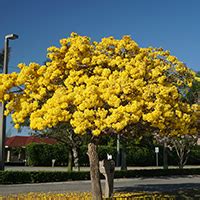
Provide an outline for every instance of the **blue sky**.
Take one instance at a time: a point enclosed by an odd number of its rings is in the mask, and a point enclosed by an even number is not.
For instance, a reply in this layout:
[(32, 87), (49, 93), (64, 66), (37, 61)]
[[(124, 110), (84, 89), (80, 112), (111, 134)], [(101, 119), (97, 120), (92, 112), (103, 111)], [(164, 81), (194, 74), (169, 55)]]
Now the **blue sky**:
[(0, 28), (0, 48), (3, 48), (4, 36), (10, 33), (15, 33), (19, 35), (19, 39), (10, 42), (11, 52), (9, 67), (9, 72), (18, 71), (17, 64), (22, 62), (28, 64), (31, 62), (43, 63), (46, 59), (46, 49), (50, 46), (55, 45), (59, 45), (59, 39), (69, 36), (71, 32), (76, 32), (81, 35), (87, 35), (93, 40), (100, 41), (101, 37), (113, 36), (120, 39), (123, 35), (131, 35), (134, 40), (142, 47), (151, 46), (158, 47), (162, 47), (169, 50), (189, 67), (196, 71), (200, 70), (200, 14), (199, 10), (200, 4), (199, 0), (115, 0), (75, 0), (77, 1), (68, 0), (0, 0), (0, 17), (1, 21)]

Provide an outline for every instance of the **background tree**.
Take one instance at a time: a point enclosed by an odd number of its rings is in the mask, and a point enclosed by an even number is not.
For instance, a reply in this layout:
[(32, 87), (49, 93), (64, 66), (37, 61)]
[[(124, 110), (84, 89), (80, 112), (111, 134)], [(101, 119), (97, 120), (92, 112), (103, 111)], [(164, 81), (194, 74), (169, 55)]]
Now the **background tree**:
[(187, 101), (192, 104), (196, 103), (200, 104), (200, 80), (199, 82), (200, 76), (200, 72), (197, 72), (196, 75), (196, 79), (195, 79), (193, 84), (186, 96)]
[(179, 169), (183, 169), (184, 165), (187, 163), (189, 156), (190, 153), (192, 148), (197, 144), (197, 135), (188, 135), (184, 134), (179, 136), (170, 136), (160, 137), (160, 135), (158, 134), (156, 134), (155, 137), (158, 143), (161, 144), (166, 144), (166, 149), (168, 152), (167, 147), (170, 151), (175, 150), (178, 159), (177, 161), (179, 168)]
[(188, 158), (192, 148), (193, 147), (197, 144), (197, 136), (183, 135), (183, 136), (172, 138), (174, 137), (169, 138), (169, 144), (172, 149), (175, 149), (177, 155), (179, 159), (178, 162), (179, 168), (182, 169), (187, 162)]
[(57, 140), (59, 142), (65, 145), (69, 148), (68, 165), (68, 171), (72, 171), (72, 160), (74, 160), (74, 164), (75, 170), (79, 170), (79, 158), (78, 154), (79, 148), (82, 142), (82, 141), (79, 135), (75, 134), (72, 127), (71, 127), (69, 123), (61, 123), (56, 126), (51, 128), (46, 129), (43, 131), (37, 131), (33, 134), (39, 135), (37, 136), (44, 137), (53, 138)]
[[(167, 146), (175, 150), (177, 154), (179, 161), (179, 168), (183, 168), (188, 159), (188, 156), (191, 150), (192, 145), (196, 145), (197, 140), (196, 136), (190, 135), (189, 136), (187, 132), (183, 132), (183, 133), (184, 134), (171, 137), (159, 137), (157, 134), (156, 137), (157, 140), (161, 145), (162, 143), (164, 148), (163, 155), (164, 168), (169, 168), (165, 165), (167, 165), (167, 152), (169, 152), (167, 148)], [(200, 75), (200, 72), (197, 72), (196, 75), (195, 80), (194, 78), (191, 88), (187, 85), (183, 86), (184, 87), (179, 88), (179, 90), (181, 94), (181, 101), (186, 102), (189, 104), (199, 104), (200, 96), (200, 83), (199, 79)], [(195, 125), (196, 131), (196, 135), (199, 134), (200, 123), (199, 119), (197, 119)], [(181, 113), (177, 112), (177, 115), (181, 116)], [(200, 110), (196, 110), (197, 113)], [(180, 124), (183, 122), (179, 121)]]
[[(93, 199), (102, 199), (102, 195), (100, 181), (97, 148), (100, 137), (104, 135), (121, 134), (126, 134), (129, 127), (139, 123), (144, 125), (148, 124), (157, 129), (159, 134), (165, 136), (173, 136), (185, 134), (197, 134), (196, 123), (199, 116), (199, 105), (192, 105), (182, 101), (183, 91), (187, 88), (191, 87), (196, 75), (174, 56), (160, 48), (140, 48), (129, 36), (125, 36), (121, 39), (117, 40), (112, 37), (107, 38), (103, 38), (101, 42), (91, 42), (90, 38), (72, 33), (71, 37), (60, 40), (61, 47), (49, 47), (47, 56), (51, 61), (42, 66), (35, 63), (30, 63), (27, 67), (24, 63), (18, 65), (21, 70), (18, 74), (14, 73), (6, 75), (0, 75), (0, 99), (8, 102), (5, 114), (11, 113), (16, 129), (28, 118), (30, 121), (30, 128), (36, 130), (41, 130), (54, 127), (62, 122), (71, 124), (76, 134), (82, 135), (86, 134), (90, 136), (90, 142), (88, 145), (88, 153), (89, 157)], [(24, 89), (18, 93), (13, 93), (11, 89), (19, 86)]]
[(138, 123), (130, 126), (128, 126), (120, 133), (119, 131), (120, 139), (120, 146), (121, 170), (127, 170), (126, 157), (127, 157), (126, 152), (128, 147), (129, 148), (131, 146), (137, 146), (141, 144), (144, 146), (148, 146), (148, 148), (152, 147), (153, 141), (153, 134), (157, 129), (153, 127), (149, 126), (151, 125), (147, 123), (144, 123), (146, 124), (139, 122)]

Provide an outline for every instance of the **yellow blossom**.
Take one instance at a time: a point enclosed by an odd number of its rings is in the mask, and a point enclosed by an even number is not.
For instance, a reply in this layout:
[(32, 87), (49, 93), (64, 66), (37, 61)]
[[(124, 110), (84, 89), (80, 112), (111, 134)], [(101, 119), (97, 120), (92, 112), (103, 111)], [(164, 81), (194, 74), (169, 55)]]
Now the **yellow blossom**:
[(198, 79), (193, 72), (174, 56), (160, 48), (147, 47), (142, 49), (130, 36), (125, 36), (121, 39), (116, 39), (113, 37), (104, 38), (99, 42), (91, 42), (88, 37), (72, 33), (70, 37), (61, 39), (59, 47), (53, 46), (48, 49), (47, 57), (51, 60), (44, 65), (40, 65), (33, 62), (28, 65), (19, 63), (20, 73), (0, 74), (0, 101), (7, 101), (5, 115), (11, 114), (13, 120), (17, 129), (28, 117), (31, 129), (40, 130), (55, 126), (61, 122), (66, 122), (71, 124), (77, 134), (83, 134), (90, 130), (93, 135), (97, 136), (102, 134), (105, 130), (110, 129), (117, 132), (122, 131), (127, 125), (134, 124), (139, 122), (146, 123), (161, 130), (161, 133), (170, 135), (183, 134), (195, 134), (196, 122), (199, 116), (199, 105), (191, 105), (182, 101), (182, 96), (181, 92), (183, 87), (191, 87), (193, 82)]

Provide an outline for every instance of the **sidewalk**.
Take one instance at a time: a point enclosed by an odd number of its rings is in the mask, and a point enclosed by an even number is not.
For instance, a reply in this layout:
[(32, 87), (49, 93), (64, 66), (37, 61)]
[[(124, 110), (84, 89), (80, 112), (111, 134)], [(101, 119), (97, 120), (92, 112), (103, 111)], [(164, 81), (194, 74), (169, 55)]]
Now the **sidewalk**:
[[(66, 171), (68, 170), (67, 166), (63, 167), (39, 167), (23, 166), (7, 166), (6, 165), (5, 170), (10, 171)], [(160, 166), (158, 167), (154, 166), (150, 166), (144, 167), (135, 166), (133, 167), (127, 167), (128, 170), (135, 170), (152, 169), (161, 169), (164, 167)], [(193, 165), (187, 165), (183, 168), (200, 168), (200, 165), (195, 166)], [(89, 167), (80, 167), (80, 171), (88, 171), (90, 170)], [(169, 166), (169, 169), (176, 168), (178, 168), (178, 166)], [(115, 170), (120, 170), (120, 167), (115, 167)]]

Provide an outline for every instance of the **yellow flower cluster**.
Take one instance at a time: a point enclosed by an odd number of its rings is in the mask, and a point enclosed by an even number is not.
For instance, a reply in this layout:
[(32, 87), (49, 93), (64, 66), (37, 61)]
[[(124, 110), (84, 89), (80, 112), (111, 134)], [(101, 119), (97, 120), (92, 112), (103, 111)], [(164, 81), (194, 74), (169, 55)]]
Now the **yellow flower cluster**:
[(30, 128), (41, 130), (46, 128), (55, 126), (60, 122), (70, 122), (77, 134), (84, 134), (87, 130), (91, 130), (94, 135), (99, 135), (106, 129), (112, 129), (117, 132), (122, 130), (128, 125), (136, 123), (142, 120), (150, 123), (154, 126), (159, 128), (163, 132), (174, 135), (186, 133), (195, 133), (195, 122), (199, 113), (199, 105), (189, 105), (180, 101), (181, 97), (180, 92), (183, 87), (190, 86), (196, 75), (175, 57), (170, 55), (169, 51), (155, 48), (141, 48), (128, 35), (119, 40), (112, 37), (104, 38), (99, 42), (91, 42), (88, 37), (72, 33), (71, 37), (60, 40), (60, 47), (49, 47), (47, 55), (50, 61), (41, 66), (35, 63), (31, 63), (27, 66), (24, 64), (19, 64), (20, 72), (6, 75), (0, 75), (0, 100), (8, 102), (5, 114), (11, 114), (17, 129), (24, 122), (26, 118), (30, 118)]
[(92, 200), (92, 196), (91, 193), (87, 192), (76, 192), (58, 193), (43, 193), (35, 192), (37, 193), (32, 192), (28, 192), (30, 193), (12, 194), (5, 196), (0, 196), (0, 200), (12, 200), (17, 199), (22, 200), (53, 200), (51, 199), (56, 200)]
[[(32, 193), (23, 194), (11, 195), (13, 194), (6, 196), (0, 196), (0, 199), (5, 200), (21, 199), (26, 200), (36, 200), (34, 199), (41, 200), (53, 200), (51, 199), (58, 200), (91, 200), (92, 198), (92, 194), (88, 192), (78, 192), (60, 193), (62, 194), (56, 193), (36, 193), (30, 192)], [(128, 193), (115, 193), (114, 192), (113, 199), (118, 200), (125, 200), (132, 199), (136, 200), (147, 199), (154, 199), (159, 200), (163, 199), (174, 200), (176, 199), (175, 195), (170, 195), (158, 193), (154, 193), (140, 192), (130, 192)]]

